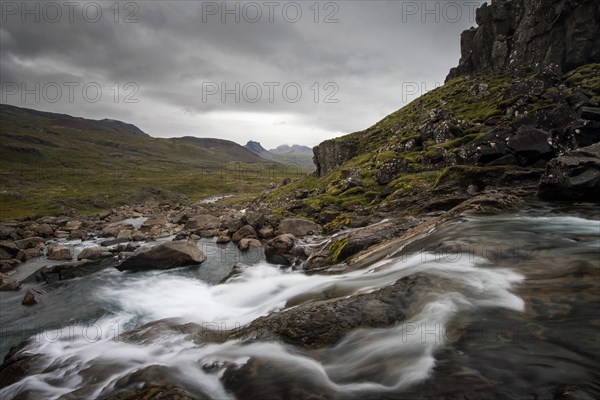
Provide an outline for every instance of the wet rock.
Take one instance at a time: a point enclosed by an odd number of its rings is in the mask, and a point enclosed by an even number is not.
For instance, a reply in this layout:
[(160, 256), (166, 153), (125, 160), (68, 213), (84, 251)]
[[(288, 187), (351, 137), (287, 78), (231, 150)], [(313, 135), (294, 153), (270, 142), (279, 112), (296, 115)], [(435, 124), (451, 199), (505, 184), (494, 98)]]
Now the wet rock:
[(78, 256), (78, 260), (82, 260), (84, 259), (91, 260), (95, 260), (112, 256), (112, 253), (108, 252), (108, 250), (100, 246), (95, 246), (91, 247), (87, 247), (82, 250)]
[(15, 241), (16, 246), (20, 249), (23, 249), (34, 248), (44, 243), (45, 241), (43, 238), (39, 237), (29, 237), (31, 238), (27, 238)]
[(118, 222), (107, 225), (101, 232), (101, 236), (104, 237), (116, 237), (121, 231), (134, 229), (134, 226), (130, 224), (122, 222)]
[(210, 397), (202, 395), (193, 394), (179, 387), (171, 385), (166, 385), (162, 386), (153, 386), (127, 393), (107, 398), (107, 400), (138, 400), (142, 399), (147, 400), (209, 400)]
[(203, 253), (195, 244), (185, 241), (179, 241), (175, 242), (171, 242), (158, 245), (144, 252), (138, 253), (127, 259), (115, 268), (121, 271), (139, 271), (155, 269), (169, 269), (184, 266), (200, 264), (206, 260), (206, 256)]
[(538, 189), (538, 194), (540, 198), (549, 200), (596, 201), (600, 198), (600, 142), (591, 146), (575, 150), (552, 160), (547, 164), (545, 172), (540, 182)]
[(45, 295), (45, 293), (43, 290), (36, 288), (32, 288), (28, 289), (21, 303), (23, 305), (34, 305), (40, 303), (41, 299), (41, 297)]
[(236, 263), (228, 275), (220, 281), (221, 284), (227, 282), (235, 277), (236, 277), (242, 274), (246, 269), (251, 268), (251, 267), (245, 264), (241, 263)]
[(253, 248), (258, 248), (262, 247), (262, 245), (260, 241), (256, 239), (246, 238), (242, 238), (238, 243), (238, 249), (241, 251), (247, 251)]
[[(259, 318), (247, 326), (233, 333), (233, 337), (241, 339), (250, 337), (259, 339), (263, 338), (271, 340), (277, 339), (285, 343), (304, 348), (314, 349), (333, 345), (352, 330), (362, 327), (386, 327), (405, 319), (411, 306), (418, 304), (421, 296), (425, 296), (436, 287), (432, 279), (425, 275), (417, 274), (399, 280), (392, 285), (373, 292), (346, 297), (349, 293), (332, 289), (330, 293), (322, 293), (322, 301), (299, 305), (294, 308)], [(288, 301), (288, 306), (304, 301), (299, 298)], [(335, 297), (328, 301), (327, 296)]]
[(298, 243), (294, 235), (290, 234), (282, 234), (267, 242), (264, 249), (266, 261), (270, 263), (289, 266), (295, 264), (297, 260), (306, 259), (306, 254), (303, 248)]
[(0, 273), (0, 291), (15, 291), (20, 289), (21, 287), (21, 283), (13, 278), (3, 273)]
[(311, 221), (299, 218), (289, 218), (281, 221), (277, 230), (278, 235), (286, 234), (290, 234), (299, 237), (310, 235), (320, 234), (322, 230), (319, 225)]
[(45, 238), (52, 237), (54, 233), (54, 229), (48, 224), (43, 223), (45, 224), (41, 224), (36, 227), (36, 233), (40, 236)]
[(72, 258), (71, 250), (60, 245), (55, 244), (49, 246), (47, 250), (47, 258), (50, 260), (71, 260)]
[(84, 260), (75, 262), (71, 262), (52, 266), (46, 266), (41, 268), (27, 278), (22, 281), (24, 282), (45, 282), (49, 284), (56, 282), (87, 276), (106, 268), (114, 266), (113, 260), (101, 259), (103, 260)]
[(221, 224), (219, 218), (211, 215), (205, 214), (201, 214), (203, 215), (198, 215), (191, 217), (185, 225), (185, 229), (192, 230), (211, 230), (218, 229)]
[(217, 244), (226, 244), (230, 242), (231, 240), (232, 239), (228, 236), (219, 236), (216, 241)]
[(232, 239), (235, 243), (239, 242), (241, 239), (246, 238), (256, 239), (258, 237), (256, 232), (254, 228), (250, 225), (245, 225), (233, 234)]

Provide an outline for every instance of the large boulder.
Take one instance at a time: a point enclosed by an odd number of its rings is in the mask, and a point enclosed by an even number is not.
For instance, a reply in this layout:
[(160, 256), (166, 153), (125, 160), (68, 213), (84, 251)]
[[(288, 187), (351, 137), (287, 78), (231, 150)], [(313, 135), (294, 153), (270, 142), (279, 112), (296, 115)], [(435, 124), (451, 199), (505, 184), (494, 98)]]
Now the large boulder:
[(207, 230), (218, 229), (220, 225), (220, 219), (214, 216), (206, 214), (200, 214), (202, 215), (197, 215), (190, 218), (185, 225), (185, 229), (194, 230)]
[(296, 238), (291, 234), (282, 234), (267, 242), (264, 249), (266, 261), (270, 263), (289, 266), (290, 265), (294, 265), (297, 261), (306, 259), (305, 250), (298, 243)]
[(508, 140), (507, 146), (514, 151), (517, 156), (521, 158), (522, 164), (527, 165), (531, 165), (542, 159), (546, 160), (551, 158), (553, 150), (549, 143), (550, 135), (545, 131), (528, 126), (521, 126), (515, 135)]
[(310, 235), (321, 234), (321, 226), (311, 221), (299, 218), (289, 218), (281, 221), (277, 230), (278, 235), (286, 234), (290, 234), (299, 237)]
[(194, 243), (186, 241), (176, 241), (157, 245), (149, 250), (138, 253), (127, 259), (115, 268), (121, 271), (139, 271), (155, 269), (169, 269), (184, 266), (200, 264), (206, 260), (206, 256)]
[(552, 160), (547, 164), (545, 172), (541, 179), (538, 189), (538, 194), (540, 198), (548, 200), (597, 201), (600, 199), (600, 143), (598, 143), (587, 147), (574, 150)]
[(242, 238), (238, 243), (238, 249), (241, 251), (247, 251), (254, 248), (258, 248), (262, 247), (262, 245), (260, 241), (256, 239), (248, 238)]
[(31, 237), (23, 239), (22, 239), (15, 241), (15, 243), (19, 249), (23, 249), (34, 248), (38, 246), (43, 244), (45, 241), (43, 238), (39, 237)]
[(42, 295), (43, 297), (46, 293), (42, 290), (37, 288), (31, 288), (29, 289), (28, 289), (21, 303), (24, 305), (33, 305), (37, 304), (41, 301)]

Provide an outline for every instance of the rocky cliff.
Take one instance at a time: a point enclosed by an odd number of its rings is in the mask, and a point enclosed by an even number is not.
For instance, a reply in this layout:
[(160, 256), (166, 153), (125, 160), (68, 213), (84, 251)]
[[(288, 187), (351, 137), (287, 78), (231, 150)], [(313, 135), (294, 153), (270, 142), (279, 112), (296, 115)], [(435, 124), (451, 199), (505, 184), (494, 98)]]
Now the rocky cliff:
[(462, 75), (476, 73), (515, 71), (549, 71), (560, 74), (589, 63), (600, 62), (600, 3), (596, 0), (493, 0), (490, 6), (485, 4), (477, 10), (476, 19), (478, 27), (464, 31), (461, 37), (461, 57), (458, 67), (452, 69), (446, 80)]

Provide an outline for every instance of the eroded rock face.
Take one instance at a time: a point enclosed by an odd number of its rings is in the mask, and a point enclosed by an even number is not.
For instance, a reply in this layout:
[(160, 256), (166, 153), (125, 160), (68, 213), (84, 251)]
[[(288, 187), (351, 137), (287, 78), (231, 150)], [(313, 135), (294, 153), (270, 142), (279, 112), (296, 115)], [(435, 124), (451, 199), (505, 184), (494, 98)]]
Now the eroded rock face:
[(200, 264), (206, 260), (206, 257), (200, 249), (193, 243), (186, 241), (177, 241), (158, 245), (144, 252), (138, 253), (127, 259), (115, 268), (121, 271), (129, 270), (130, 271), (138, 271), (156, 269), (169, 269), (184, 266)]
[(296, 261), (306, 259), (306, 255), (304, 250), (298, 243), (296, 238), (291, 234), (282, 234), (267, 242), (265, 246), (265, 253), (266, 261), (275, 264), (290, 266), (296, 264)]
[(550, 71), (560, 74), (586, 64), (600, 61), (600, 4), (595, 0), (576, 0), (572, 1), (552, 0), (539, 1), (521, 0), (493, 0), (490, 5), (485, 4), (476, 11), (476, 20), (478, 27), (464, 31), (461, 36), (461, 58), (458, 66), (450, 71), (447, 80), (463, 75), (484, 72), (500, 72), (531, 69), (539, 71)]
[(356, 156), (360, 153), (360, 146), (357, 138), (345, 138), (346, 140), (341, 141), (333, 139), (325, 141), (312, 149), (314, 154), (313, 161), (317, 168), (317, 176), (324, 176), (345, 162)]
[(563, 156), (553, 159), (547, 164), (545, 172), (541, 179), (538, 191), (539, 198), (550, 200), (598, 201), (600, 198), (600, 143), (596, 144), (569, 152)]

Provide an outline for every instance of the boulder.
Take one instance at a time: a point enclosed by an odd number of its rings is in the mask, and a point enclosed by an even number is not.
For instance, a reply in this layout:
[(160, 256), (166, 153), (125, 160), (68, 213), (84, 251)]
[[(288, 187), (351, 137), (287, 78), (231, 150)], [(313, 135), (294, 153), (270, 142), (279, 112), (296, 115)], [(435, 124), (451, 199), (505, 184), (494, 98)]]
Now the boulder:
[(281, 221), (277, 230), (278, 235), (286, 234), (290, 234), (299, 237), (310, 235), (320, 234), (322, 230), (321, 231), (321, 226), (311, 221), (299, 218), (289, 218)]
[(209, 230), (218, 229), (220, 225), (220, 220), (216, 217), (211, 215), (205, 214), (200, 214), (202, 215), (197, 215), (190, 218), (185, 225), (185, 229), (194, 230)]
[(269, 226), (263, 226), (263, 227), (259, 229), (258, 234), (260, 238), (265, 239), (270, 239), (274, 237), (274, 230), (271, 226), (267, 225)]
[(56, 265), (43, 267), (39, 269), (31, 275), (23, 280), (23, 282), (45, 282), (49, 284), (52, 283), (87, 276), (113, 265), (112, 260), (81, 260), (83, 261), (72, 262)]
[(49, 237), (53, 236), (54, 232), (54, 229), (48, 224), (44, 223), (37, 226), (35, 231), (39, 236), (44, 237)]
[(253, 248), (258, 248), (262, 247), (262, 245), (260, 241), (256, 239), (248, 238), (242, 238), (238, 243), (238, 249), (241, 251), (247, 251)]
[(270, 263), (289, 266), (295, 264), (297, 260), (301, 260), (306, 259), (306, 254), (304, 250), (297, 242), (297, 240), (293, 234), (282, 234), (267, 242), (264, 249), (266, 261)]
[(206, 260), (206, 257), (200, 249), (193, 243), (186, 241), (177, 241), (158, 245), (146, 251), (138, 253), (127, 259), (115, 268), (121, 271), (139, 271), (155, 269), (169, 269), (184, 266), (200, 264)]
[(593, 201), (598, 201), (600, 198), (600, 143), (598, 143), (587, 147), (574, 150), (552, 160), (547, 164), (545, 172), (542, 177), (538, 189), (538, 196), (543, 199), (550, 200)]
[(253, 227), (250, 225), (245, 225), (233, 234), (232, 239), (235, 243), (239, 242), (241, 239), (248, 238), (256, 239), (257, 238), (257, 234)]
[(81, 227), (82, 223), (81, 221), (73, 220), (67, 222), (64, 228), (65, 230), (70, 231), (79, 230)]
[(527, 165), (531, 165), (542, 159), (545, 160), (551, 158), (553, 152), (550, 144), (549, 143), (550, 137), (548, 133), (542, 130), (527, 126), (521, 126), (515, 135), (508, 140), (507, 146), (514, 151), (515, 154), (522, 159), (522, 164)]
[(104, 228), (101, 232), (101, 236), (104, 237), (116, 237), (119, 233), (121, 231), (126, 230), (130, 230), (134, 229), (134, 226), (130, 224), (122, 222), (118, 222), (110, 224)]
[(36, 288), (32, 288), (28, 289), (21, 303), (21, 304), (26, 305), (33, 305), (37, 304), (41, 301), (41, 297), (46, 294), (43, 290)]
[(71, 260), (72, 258), (71, 250), (62, 246), (57, 244), (53, 244), (48, 247), (47, 252), (47, 258), (50, 260)]
[(20, 289), (21, 287), (21, 283), (13, 278), (5, 274), (1, 273), (0, 274), (0, 291), (15, 291)]
[(98, 259), (112, 256), (113, 255), (101, 246), (94, 246), (92, 247), (88, 247), (83, 249), (78, 256), (78, 260), (84, 260), (82, 259), (92, 260), (96, 260)]

